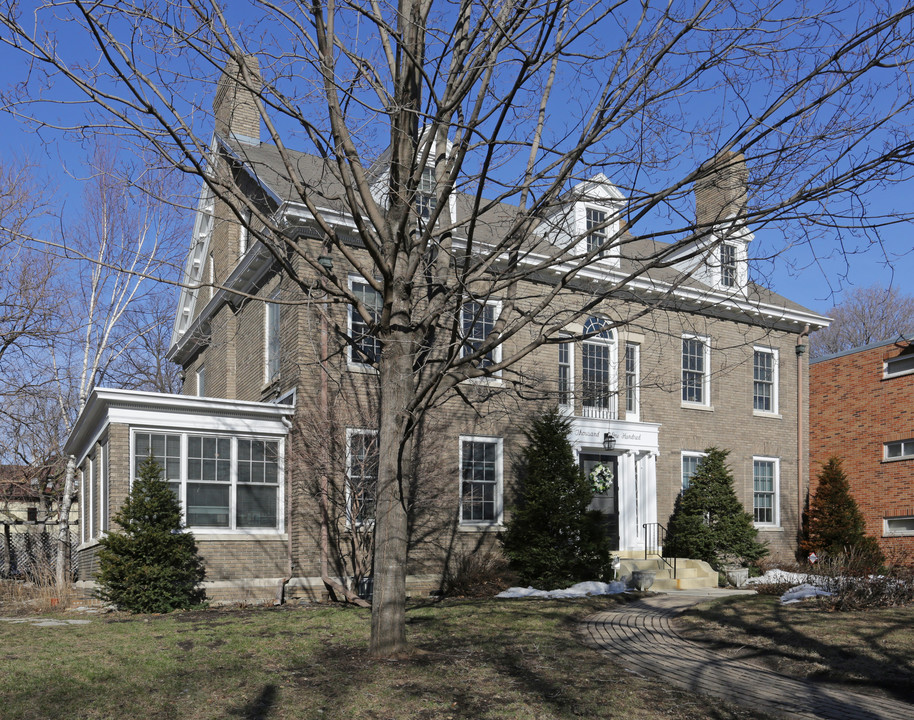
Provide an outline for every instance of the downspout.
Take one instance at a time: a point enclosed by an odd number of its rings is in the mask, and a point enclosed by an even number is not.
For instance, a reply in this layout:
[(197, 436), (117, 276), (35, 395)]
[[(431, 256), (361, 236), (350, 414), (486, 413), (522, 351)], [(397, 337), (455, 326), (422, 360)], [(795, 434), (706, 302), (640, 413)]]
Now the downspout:
[(804, 481), (806, 465), (804, 461), (805, 449), (805, 442), (803, 376), (803, 358), (808, 348), (806, 342), (810, 329), (808, 323), (799, 335), (795, 349), (797, 361), (797, 479), (798, 483), (797, 500), (797, 536), (798, 546), (802, 542), (803, 536)]
[[(285, 588), (290, 581), (293, 575), (293, 554), (291, 496), (291, 474), (288, 467), (285, 467), (286, 485), (286, 511), (285, 528), (287, 536), (287, 572), (285, 577), (283, 577), (277, 590), (277, 596), (273, 605), (281, 605), (285, 603)], [(282, 417), (282, 422), (290, 432), (292, 428), (292, 423), (287, 417)]]

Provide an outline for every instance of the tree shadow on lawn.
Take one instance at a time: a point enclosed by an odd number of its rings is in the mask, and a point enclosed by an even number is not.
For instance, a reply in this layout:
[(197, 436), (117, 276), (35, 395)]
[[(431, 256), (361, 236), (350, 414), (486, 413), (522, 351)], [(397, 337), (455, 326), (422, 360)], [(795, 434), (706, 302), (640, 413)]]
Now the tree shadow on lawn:
[[(676, 628), (684, 638), (741, 660), (753, 661), (782, 674), (839, 686), (843, 689), (877, 694), (914, 704), (914, 631), (914, 608), (877, 609), (850, 613), (835, 612), (813, 601), (803, 605), (774, 605), (766, 613), (756, 610), (741, 597), (685, 611)], [(828, 632), (836, 636), (834, 642), (829, 642), (828, 634), (813, 632), (823, 622), (832, 625)], [(892, 635), (905, 639), (891, 648)]]
[(277, 703), (278, 691), (277, 686), (273, 684), (266, 684), (256, 698), (236, 709), (229, 709), (228, 712), (231, 717), (239, 717), (245, 720), (266, 720)]

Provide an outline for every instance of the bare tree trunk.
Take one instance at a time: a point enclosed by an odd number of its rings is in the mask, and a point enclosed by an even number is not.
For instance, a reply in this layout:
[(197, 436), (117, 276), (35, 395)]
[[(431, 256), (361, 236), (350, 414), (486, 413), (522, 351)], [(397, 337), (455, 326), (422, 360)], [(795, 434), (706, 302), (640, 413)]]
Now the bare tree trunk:
[(70, 456), (67, 461), (65, 482), (60, 501), (55, 576), (57, 586), (61, 588), (68, 584), (69, 566), (68, 560), (70, 547), (69, 515), (75, 488), (76, 463), (74, 457)]
[(408, 533), (406, 499), (403, 485), (411, 475), (411, 445), (407, 407), (416, 389), (410, 350), (411, 339), (402, 333), (395, 333), (387, 343), (380, 366), (380, 380), (381, 406), (379, 436), (379, 460), (374, 555), (374, 578), (370, 653), (377, 657), (388, 657), (402, 652), (406, 649), (405, 616)]

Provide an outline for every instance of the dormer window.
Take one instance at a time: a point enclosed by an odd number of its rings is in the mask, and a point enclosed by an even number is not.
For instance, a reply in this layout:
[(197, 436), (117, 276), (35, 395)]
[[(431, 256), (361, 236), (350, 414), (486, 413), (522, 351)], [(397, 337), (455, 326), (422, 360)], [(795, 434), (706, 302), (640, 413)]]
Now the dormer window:
[(586, 218), (587, 244), (586, 249), (588, 253), (598, 251), (606, 245), (608, 239), (606, 227), (606, 212), (593, 208), (586, 208)]
[(736, 246), (728, 243), (723, 243), (720, 247), (720, 257), (721, 285), (728, 288), (736, 286), (737, 282), (737, 251)]
[(436, 206), (436, 180), (433, 168), (425, 168), (422, 173), (416, 195), (416, 211), (420, 218), (425, 219), (430, 218), (434, 211)]

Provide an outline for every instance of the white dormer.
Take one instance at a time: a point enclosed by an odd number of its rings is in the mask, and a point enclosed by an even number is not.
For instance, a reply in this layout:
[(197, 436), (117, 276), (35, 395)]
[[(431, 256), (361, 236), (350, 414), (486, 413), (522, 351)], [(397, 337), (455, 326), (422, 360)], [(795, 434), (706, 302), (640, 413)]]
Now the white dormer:
[(558, 207), (545, 220), (538, 231), (551, 238), (554, 244), (566, 248), (569, 254), (578, 257), (584, 257), (593, 253), (594, 260), (602, 265), (618, 267), (620, 258), (616, 243), (621, 228), (625, 197), (609, 180), (603, 173), (576, 185), (560, 199)]
[(676, 270), (710, 287), (724, 292), (741, 293), (745, 291), (748, 281), (748, 246), (755, 236), (743, 226), (737, 226), (735, 219), (714, 228), (710, 236), (688, 244), (678, 253), (683, 259), (673, 264)]

